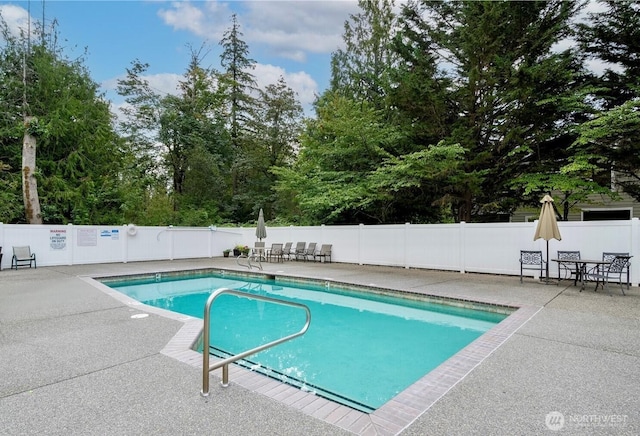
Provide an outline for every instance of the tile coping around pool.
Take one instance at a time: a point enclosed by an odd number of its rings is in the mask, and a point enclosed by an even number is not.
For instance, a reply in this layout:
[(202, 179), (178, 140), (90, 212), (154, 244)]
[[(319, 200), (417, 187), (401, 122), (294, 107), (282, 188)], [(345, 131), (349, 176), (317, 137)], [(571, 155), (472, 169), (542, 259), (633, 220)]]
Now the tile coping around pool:
[[(482, 302), (437, 296), (399, 290), (385, 289), (338, 282), (327, 279), (318, 280), (280, 275), (288, 281), (320, 281), (356, 289), (413, 298), (427, 298), (438, 302), (511, 314), (497, 325), (373, 412), (368, 414), (350, 408), (236, 365), (229, 365), (229, 382), (264, 395), (319, 419), (359, 435), (396, 435), (413, 422), (489, 356), (542, 308), (533, 306), (516, 306), (494, 302)], [(193, 350), (202, 329), (203, 320), (146, 305), (119, 292), (98, 281), (103, 280), (154, 278), (155, 274), (80, 278), (125, 304), (132, 307), (182, 322), (183, 326), (160, 353), (202, 370), (202, 354)], [(163, 275), (187, 276), (211, 272), (221, 272), (225, 270), (217, 269), (200, 269), (178, 272), (158, 272)], [(224, 271), (230, 274), (242, 276), (265, 277), (265, 274), (250, 274), (234, 271)], [(212, 384), (210, 396), (216, 397), (215, 389), (224, 389), (216, 384)], [(211, 362), (217, 361), (212, 355)], [(217, 373), (213, 376), (221, 378)]]

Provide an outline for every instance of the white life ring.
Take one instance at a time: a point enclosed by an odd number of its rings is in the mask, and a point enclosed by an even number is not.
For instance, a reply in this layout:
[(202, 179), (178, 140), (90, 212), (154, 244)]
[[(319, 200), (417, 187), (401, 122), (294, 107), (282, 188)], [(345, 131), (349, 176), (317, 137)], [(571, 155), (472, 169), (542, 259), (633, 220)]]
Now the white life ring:
[(137, 233), (137, 227), (133, 224), (129, 224), (127, 230), (128, 235), (133, 236), (135, 236)]

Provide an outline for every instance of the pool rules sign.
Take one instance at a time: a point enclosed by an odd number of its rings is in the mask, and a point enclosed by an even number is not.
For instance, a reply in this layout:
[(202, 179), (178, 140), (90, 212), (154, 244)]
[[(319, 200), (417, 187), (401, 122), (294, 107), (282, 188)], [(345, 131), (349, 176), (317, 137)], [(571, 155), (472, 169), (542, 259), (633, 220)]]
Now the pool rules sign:
[(62, 250), (66, 250), (67, 240), (67, 229), (50, 229), (50, 248), (55, 251)]

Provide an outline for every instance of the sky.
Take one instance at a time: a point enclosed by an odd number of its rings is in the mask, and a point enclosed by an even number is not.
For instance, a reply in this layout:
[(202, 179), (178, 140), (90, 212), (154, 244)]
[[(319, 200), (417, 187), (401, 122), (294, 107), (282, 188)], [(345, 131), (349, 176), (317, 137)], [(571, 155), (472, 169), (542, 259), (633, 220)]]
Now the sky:
[[(33, 20), (44, 21), (48, 28), (55, 22), (61, 38), (60, 44), (71, 59), (81, 56), (86, 49), (85, 65), (94, 79), (112, 102), (112, 110), (117, 113), (124, 100), (115, 91), (118, 79), (123, 78), (134, 59), (149, 64), (147, 79), (152, 87), (162, 94), (177, 93), (177, 85), (189, 64), (191, 48), (198, 50), (204, 45), (205, 56), (202, 65), (220, 70), (220, 39), (231, 24), (231, 15), (236, 12), (243, 39), (248, 46), (251, 58), (257, 62), (253, 73), (260, 88), (278, 82), (280, 75), (296, 93), (306, 115), (312, 116), (312, 104), (315, 98), (329, 86), (331, 53), (344, 46), (342, 37), (345, 21), (358, 12), (357, 0), (297, 0), (283, 1), (265, 0), (251, 1), (245, 0), (225, 1), (103, 0), (58, 0), (0, 1), (0, 13), (12, 29), (27, 28), (29, 10)], [(600, 7), (592, 0), (585, 10), (593, 12)], [(602, 65), (589, 65), (593, 70), (602, 70)], [(559, 48), (565, 48), (573, 41), (565, 41)]]
[(149, 65), (147, 79), (152, 87), (161, 93), (176, 93), (176, 86), (189, 64), (191, 48), (198, 50), (204, 44), (206, 55), (201, 65), (221, 70), (219, 41), (231, 24), (231, 15), (236, 12), (243, 39), (248, 46), (251, 58), (257, 62), (253, 73), (260, 88), (276, 83), (281, 75), (297, 94), (306, 114), (310, 114), (312, 103), (317, 95), (327, 88), (330, 77), (330, 54), (343, 46), (342, 35), (345, 21), (358, 11), (356, 0), (237, 1), (160, 1), (154, 0), (92, 1), (31, 0), (33, 1), (0, 1), (0, 12), (11, 28), (27, 27), (29, 11), (33, 20), (46, 23), (48, 29), (55, 20), (60, 36), (60, 44), (69, 58), (77, 58), (87, 51), (84, 64), (88, 69), (92, 78), (113, 102), (114, 111), (123, 101), (115, 92), (117, 80), (124, 77), (127, 68), (137, 59)]

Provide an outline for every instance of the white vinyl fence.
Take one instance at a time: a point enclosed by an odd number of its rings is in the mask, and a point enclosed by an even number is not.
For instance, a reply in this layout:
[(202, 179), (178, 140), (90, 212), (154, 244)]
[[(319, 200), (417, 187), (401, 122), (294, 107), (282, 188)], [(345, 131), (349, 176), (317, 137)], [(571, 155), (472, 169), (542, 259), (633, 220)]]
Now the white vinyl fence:
[[(480, 224), (460, 223), (456, 224), (431, 224), (326, 226), (304, 227), (267, 227), (266, 244), (305, 241), (333, 245), (332, 260), (336, 262), (404, 267), (513, 275), (519, 275), (519, 250), (541, 250), (546, 258), (547, 243), (543, 240), (533, 241), (536, 223), (500, 223)], [(226, 228), (212, 226), (207, 228), (113, 226), (49, 225), (17, 225), (0, 223), (0, 244), (3, 254), (2, 269), (10, 269), (13, 246), (29, 245), (37, 257), (38, 266), (44, 266), (218, 257), (222, 255), (223, 250), (239, 244), (252, 246), (256, 240), (254, 228)], [(636, 286), (640, 281), (640, 221), (636, 218), (626, 221), (559, 222), (562, 241), (549, 240), (549, 258), (554, 259), (558, 250), (580, 250), (583, 258), (600, 259), (603, 252), (627, 252), (632, 255), (631, 282)], [(558, 267), (551, 261), (550, 274), (555, 275)]]

